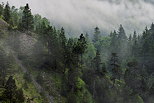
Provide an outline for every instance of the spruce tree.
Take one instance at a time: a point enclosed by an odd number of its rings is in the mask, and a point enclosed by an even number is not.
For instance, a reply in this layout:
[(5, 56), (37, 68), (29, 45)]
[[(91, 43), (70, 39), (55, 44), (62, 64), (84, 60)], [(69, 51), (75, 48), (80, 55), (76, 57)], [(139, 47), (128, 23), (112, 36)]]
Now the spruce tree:
[(138, 43), (136, 31), (134, 31), (134, 34), (132, 40), (133, 44), (132, 45), (132, 54), (133, 56), (137, 56), (138, 52)]
[(128, 43), (126, 34), (124, 29), (122, 25), (120, 25), (118, 33), (118, 40), (117, 38), (118, 42), (118, 47), (117, 45), (118, 52), (115, 52), (119, 54), (119, 59), (122, 60), (127, 58), (127, 49)]
[(10, 14), (10, 7), (8, 1), (7, 4), (5, 6), (3, 16), (5, 21), (8, 23), (10, 22), (11, 15)]
[(112, 53), (111, 60), (110, 61), (112, 69), (112, 73), (113, 87), (115, 83), (115, 79), (119, 79), (120, 81), (121, 73), (120, 66), (118, 57), (116, 53)]
[(65, 36), (65, 31), (63, 27), (62, 27), (59, 35), (60, 49), (60, 53), (61, 57), (60, 58), (63, 65), (62, 66), (63, 70), (63, 74), (65, 72), (66, 64), (66, 54), (67, 56), (66, 51), (66, 46), (67, 40)]
[(31, 12), (31, 9), (30, 9), (28, 4), (26, 4), (25, 8), (24, 6), (23, 15), (20, 23), (20, 27), (19, 28), (23, 31), (27, 31), (27, 32), (31, 30), (33, 30), (33, 16)]
[(97, 27), (94, 29), (95, 33), (94, 31), (93, 42), (95, 43), (99, 41), (100, 37), (100, 32), (99, 27)]
[(0, 17), (3, 15), (4, 5), (5, 4), (0, 4)]
[(118, 52), (118, 48), (119, 46), (118, 41), (119, 43), (118, 39), (118, 35), (116, 31), (114, 30), (113, 34), (111, 31), (110, 35), (111, 41), (110, 46), (110, 50), (111, 54), (113, 52)]
[(127, 40), (127, 37), (124, 29), (122, 25), (120, 25), (118, 35), (119, 40)]
[(93, 66), (95, 70), (95, 71), (100, 72), (101, 70), (101, 63), (102, 65), (100, 54), (98, 50), (97, 49), (96, 55), (92, 62), (93, 62), (94, 65)]
[(9, 99), (10, 103), (14, 103), (15, 101), (16, 90), (17, 88), (15, 81), (13, 78), (13, 76), (10, 76), (6, 83), (5, 88), (6, 89), (3, 94), (3, 97), (7, 99)]

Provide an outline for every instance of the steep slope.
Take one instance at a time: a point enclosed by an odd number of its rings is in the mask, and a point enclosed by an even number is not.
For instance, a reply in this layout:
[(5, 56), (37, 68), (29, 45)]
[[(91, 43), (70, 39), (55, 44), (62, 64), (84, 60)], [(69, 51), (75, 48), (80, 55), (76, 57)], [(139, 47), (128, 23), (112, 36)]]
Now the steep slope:
[[(12, 71), (11, 69), (10, 73), (6, 73), (8, 74), (6, 78), (6, 79), (13, 74), (13, 77), (16, 81), (17, 88), (22, 88), (24, 94), (25, 100), (26, 101), (31, 101), (33, 103), (43, 103), (41, 102), (50, 103), (54, 103), (53, 101), (53, 97), (48, 94), (48, 92), (47, 92), (36, 82), (35, 77), (31, 74), (30, 73), (22, 64), (20, 60), (19, 60), (16, 52), (12, 50), (12, 45), (9, 45), (10, 41), (8, 44), (7, 42), (11, 40), (14, 46), (14, 44), (15, 38), (14, 41), (12, 37), (15, 37), (12, 35), (19, 33), (18, 30), (16, 33), (8, 31), (8, 28), (9, 26), (4, 20), (0, 19), (0, 36), (5, 38), (1, 38), (0, 49), (1, 47), (3, 51), (4, 49), (4, 52), (11, 56), (13, 60), (14, 61), (12, 67), (11, 65)], [(20, 36), (18, 35), (20, 39), (21, 40), (23, 41), (22, 45), (23, 49), (22, 48), (23, 53), (28, 53), (27, 48), (30, 48), (34, 39), (32, 41), (31, 39), (33, 39), (25, 34), (22, 35), (20, 32)], [(30, 82), (25, 79), (25, 75), (28, 74), (29, 77), (27, 78), (31, 80)], [(0, 92), (3, 93), (5, 89), (0, 89)], [(27, 41), (29, 40), (29, 38), (32, 42)], [(9, 36), (8, 36), (9, 34), (14, 34)], [(30, 44), (29, 45), (29, 46), (26, 45)], [(1, 97), (2, 95), (2, 94), (0, 95)], [(5, 35), (7, 36), (4, 36)]]
[(9, 25), (2, 19), (0, 17), (0, 30), (6, 30)]

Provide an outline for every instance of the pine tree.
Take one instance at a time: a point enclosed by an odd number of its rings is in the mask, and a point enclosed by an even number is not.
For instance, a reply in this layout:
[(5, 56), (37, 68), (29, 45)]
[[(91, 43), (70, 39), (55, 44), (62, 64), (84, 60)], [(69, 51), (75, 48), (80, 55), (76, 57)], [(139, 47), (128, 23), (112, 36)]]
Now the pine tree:
[(65, 72), (66, 64), (66, 54), (67, 56), (66, 51), (66, 46), (67, 40), (65, 36), (65, 32), (63, 27), (62, 27), (59, 35), (60, 49), (60, 55), (61, 55), (60, 59), (63, 65), (61, 68), (63, 68), (63, 74)]
[(142, 52), (144, 58), (147, 54), (148, 54), (150, 49), (149, 36), (150, 36), (149, 31), (147, 28), (148, 27), (146, 27), (142, 35), (142, 40), (141, 38), (142, 42)]
[(70, 38), (67, 42), (66, 49), (66, 54), (65, 63), (67, 64), (65, 64), (67, 68), (71, 68), (72, 66), (71, 65), (73, 61), (72, 54), (73, 56), (72, 50), (73, 52), (73, 46), (74, 42), (73, 39)]
[(10, 17), (11, 19), (10, 11), (10, 7), (8, 1), (7, 4), (5, 6), (3, 16), (4, 16), (4, 20), (8, 23), (10, 23)]
[(34, 24), (33, 20), (33, 16), (31, 12), (31, 9), (30, 9), (28, 4), (26, 4), (25, 8), (24, 6), (23, 15), (20, 23), (20, 27), (19, 28), (23, 31), (27, 31), (27, 32), (31, 30), (33, 30), (33, 22)]
[(122, 25), (120, 25), (118, 35), (118, 47), (117, 45), (118, 52), (117, 53), (119, 54), (119, 58), (120, 60), (128, 58), (127, 57), (127, 50), (128, 42), (126, 34), (124, 29)]
[(83, 54), (84, 53), (87, 46), (87, 42), (83, 34), (81, 34), (79, 40), (78, 38), (78, 42), (81, 48), (80, 49), (80, 54)]
[(132, 37), (131, 33), (128, 40), (130, 41), (128, 42), (131, 42), (132, 38)]
[(124, 41), (122, 40), (127, 40), (127, 37), (124, 29), (122, 25), (120, 25), (118, 35), (119, 40)]
[(19, 24), (19, 20), (20, 16), (18, 12), (18, 10), (19, 9), (15, 8), (15, 6), (12, 6), (11, 9), (11, 13), (10, 24), (12, 27), (16, 27), (16, 29)]
[(116, 53), (112, 53), (112, 56), (110, 61), (111, 63), (112, 71), (112, 75), (113, 85), (113, 87), (115, 83), (115, 79), (119, 79), (120, 81), (121, 73), (119, 62), (118, 57)]
[(93, 30), (95, 30), (93, 40), (94, 43), (98, 42), (100, 38), (100, 31), (98, 27), (97, 27)]
[(110, 51), (113, 52), (118, 52), (118, 48), (119, 46), (118, 41), (119, 43), (118, 39), (118, 35), (116, 31), (114, 30), (113, 34), (111, 31), (110, 36), (111, 40), (110, 47)]
[(126, 83), (126, 85), (132, 89), (133, 91), (132, 95), (133, 94), (140, 94), (140, 95), (144, 94), (147, 89), (148, 89), (147, 87), (147, 83), (144, 81), (148, 81), (145, 79), (147, 78), (145, 74), (147, 73), (146, 71), (142, 71), (142, 70), (138, 68), (138, 64), (136, 60), (134, 60), (132, 61), (127, 63), (128, 68), (127, 69), (125, 72), (124, 79)]
[(138, 49), (138, 42), (136, 32), (135, 30), (133, 36), (132, 40), (133, 44), (132, 45), (132, 54), (133, 56), (137, 56), (138, 52), (139, 52)]
[(101, 63), (102, 65), (100, 54), (98, 50), (97, 49), (96, 55), (92, 62), (93, 62), (94, 65), (93, 66), (95, 70), (95, 71), (100, 72), (101, 70)]
[(17, 87), (14, 79), (13, 80), (13, 76), (10, 76), (7, 82), (6, 81), (5, 89), (6, 89), (3, 94), (3, 97), (9, 99), (10, 103), (14, 103), (12, 102), (16, 100), (13, 99), (15, 99), (16, 91)]
[(5, 4), (0, 4), (0, 17), (3, 15), (4, 5)]
[(102, 63), (102, 66), (101, 75), (104, 76), (108, 73), (106, 68), (106, 64), (104, 63)]
[(61, 51), (65, 52), (67, 39), (66, 39), (65, 35), (65, 31), (63, 27), (62, 26), (59, 36), (59, 41), (61, 46), (63, 50)]

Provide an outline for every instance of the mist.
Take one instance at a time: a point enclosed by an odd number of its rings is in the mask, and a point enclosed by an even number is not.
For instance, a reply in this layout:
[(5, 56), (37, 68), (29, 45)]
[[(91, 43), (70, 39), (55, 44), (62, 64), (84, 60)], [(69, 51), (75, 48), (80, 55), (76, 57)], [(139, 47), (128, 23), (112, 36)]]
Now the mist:
[(47, 18), (51, 21), (51, 24), (59, 28), (64, 27), (66, 31), (72, 35), (80, 34), (81, 32), (85, 33), (87, 32), (92, 35), (92, 31), (94, 27), (98, 26), (104, 34), (109, 34), (112, 30), (117, 30), (120, 24), (122, 24), (125, 29), (127, 34), (131, 34), (135, 29), (140, 35), (147, 25), (149, 28), (150, 24), (154, 21), (154, 6), (152, 0), (24, 0), (0, 0), (1, 2), (5, 2), (6, 3), (7, 1), (11, 4), (9, 5), (14, 5), (17, 7), (23, 6), (27, 3), (29, 3), (30, 7), (32, 10), (33, 14), (37, 14), (38, 13)]

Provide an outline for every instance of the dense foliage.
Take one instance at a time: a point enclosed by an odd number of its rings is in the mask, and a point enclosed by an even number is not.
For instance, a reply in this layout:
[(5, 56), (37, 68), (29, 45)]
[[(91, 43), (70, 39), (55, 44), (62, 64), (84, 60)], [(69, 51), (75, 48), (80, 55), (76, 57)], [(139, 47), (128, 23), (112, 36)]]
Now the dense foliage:
[[(20, 89), (19, 86), (16, 86), (16, 81), (12, 75), (13, 71), (9, 69), (13, 69), (12, 64), (13, 60), (7, 58), (14, 58), (5, 54), (6, 51), (0, 50), (1, 54), (0, 63), (0, 86), (3, 92), (0, 95), (0, 101), (7, 103), (22, 103), (26, 101), (30, 103), (30, 98), (26, 99), (22, 88), (26, 89), (30, 83), (33, 83), (36, 87), (36, 83), (40, 84), (41, 92), (39, 92), (45, 102), (49, 102), (48, 98), (47, 93), (54, 98), (54, 103), (153, 103), (154, 99), (154, 69), (153, 71), (154, 63), (154, 24), (152, 24), (150, 28), (146, 28), (142, 34), (137, 34), (134, 30), (134, 33), (128, 37), (122, 25), (121, 24), (118, 31), (115, 30), (106, 36), (101, 35), (99, 27), (94, 28), (93, 38), (89, 38), (88, 34), (82, 34), (77, 38), (66, 37), (64, 28), (63, 27), (59, 30), (54, 27), (46, 18), (42, 18), (39, 14), (33, 16), (28, 4), (24, 7), (17, 9), (14, 6), (10, 7), (8, 3), (5, 5), (0, 3), (0, 17), (8, 23), (8, 30), (5, 37), (1, 38), (1, 41), (5, 41), (5, 44), (8, 45), (11, 50), (17, 54), (17, 58), (21, 60), (23, 66), (19, 65), (22, 68), (28, 68), (26, 73), (20, 73), (23, 74), (23, 79), (26, 81)], [(3, 31), (0, 35), (4, 35)], [(4, 50), (6, 46), (4, 45)], [(36, 78), (37, 83), (35, 81)]]

